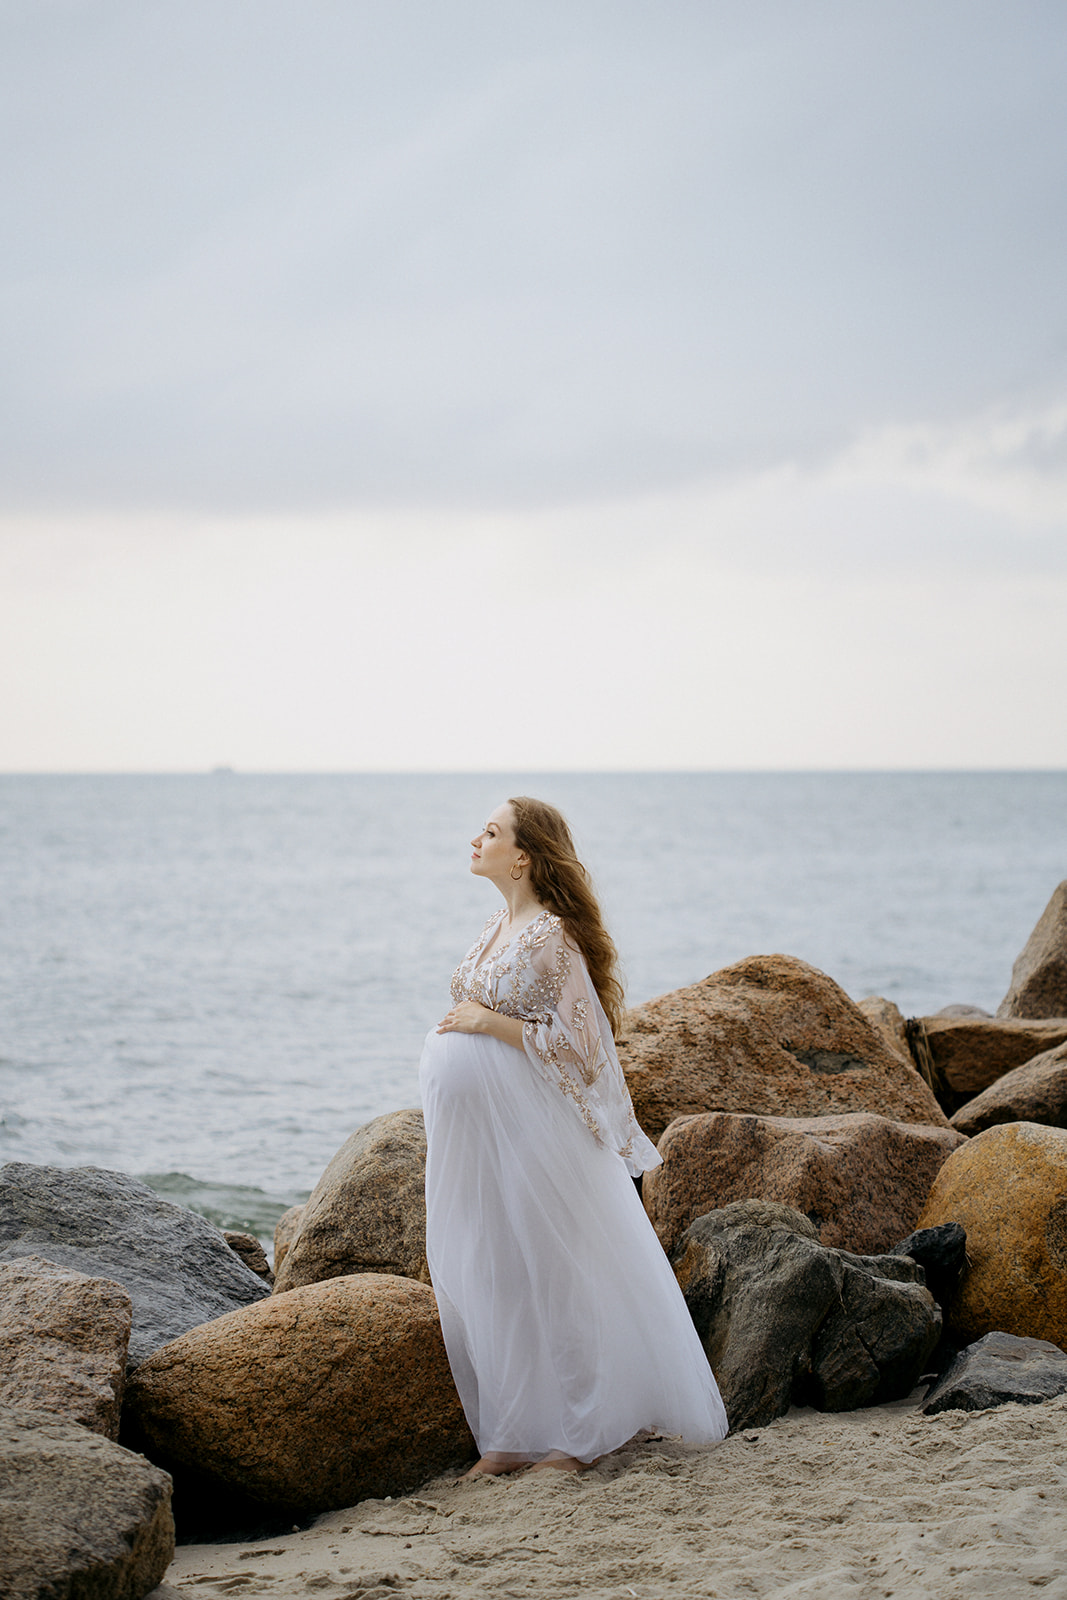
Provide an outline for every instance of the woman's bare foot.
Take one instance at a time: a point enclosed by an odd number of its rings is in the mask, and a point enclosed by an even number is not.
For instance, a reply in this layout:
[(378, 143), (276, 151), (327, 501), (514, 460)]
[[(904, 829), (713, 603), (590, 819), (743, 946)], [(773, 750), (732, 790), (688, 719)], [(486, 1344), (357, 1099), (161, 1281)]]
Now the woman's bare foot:
[(462, 1482), (469, 1481), (482, 1476), (496, 1476), (523, 1470), (530, 1463), (526, 1460), (510, 1458), (506, 1456), (487, 1455), (479, 1459), (458, 1481)]
[(548, 1469), (569, 1472), (579, 1472), (588, 1470), (592, 1463), (587, 1463), (570, 1456), (556, 1456), (545, 1458), (533, 1464), (530, 1469), (531, 1472)]

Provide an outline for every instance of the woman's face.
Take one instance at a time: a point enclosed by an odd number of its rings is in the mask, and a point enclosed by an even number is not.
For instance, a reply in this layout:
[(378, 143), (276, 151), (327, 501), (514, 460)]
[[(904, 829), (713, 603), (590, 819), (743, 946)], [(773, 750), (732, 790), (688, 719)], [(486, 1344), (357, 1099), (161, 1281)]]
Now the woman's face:
[(494, 880), (510, 876), (512, 867), (518, 864), (525, 865), (528, 859), (525, 853), (516, 846), (514, 836), (514, 815), (509, 804), (505, 802), (493, 812), (482, 831), (472, 839), (471, 872)]

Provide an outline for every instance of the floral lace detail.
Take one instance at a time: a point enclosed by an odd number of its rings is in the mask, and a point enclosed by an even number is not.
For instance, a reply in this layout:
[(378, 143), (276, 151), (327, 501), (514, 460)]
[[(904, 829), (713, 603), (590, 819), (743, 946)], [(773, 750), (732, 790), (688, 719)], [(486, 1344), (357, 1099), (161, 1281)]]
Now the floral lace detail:
[(571, 1101), (597, 1143), (617, 1151), (634, 1175), (659, 1164), (660, 1156), (638, 1126), (608, 1023), (579, 949), (567, 939), (559, 916), (543, 911), (498, 950), (488, 950), (498, 931), (503, 910), (487, 920), (478, 939), (451, 978), (452, 1003), (469, 1000), (523, 1021), (523, 1049), (536, 1068)]

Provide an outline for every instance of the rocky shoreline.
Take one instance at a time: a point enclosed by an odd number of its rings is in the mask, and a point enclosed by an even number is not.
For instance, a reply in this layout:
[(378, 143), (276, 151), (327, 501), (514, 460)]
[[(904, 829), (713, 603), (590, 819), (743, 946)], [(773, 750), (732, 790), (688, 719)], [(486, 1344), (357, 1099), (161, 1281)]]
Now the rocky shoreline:
[[(889, 1408), (909, 1437), (957, 1436), (967, 1411), (1030, 1408), (1064, 1442), (1067, 1347), (1067, 884), (1060, 884), (1019, 960), (996, 1018), (962, 1006), (910, 1021), (878, 996), (855, 1005), (831, 978), (791, 956), (757, 956), (631, 1011), (619, 1049), (640, 1121), (658, 1142), (664, 1165), (645, 1177), (643, 1200), (677, 1274), (727, 1405), (732, 1431), (712, 1471), (728, 1471), (744, 1440), (785, 1440), (795, 1414), (851, 1417), (851, 1433)], [(291, 1542), (310, 1517), (326, 1536), (342, 1512), (392, 1524), (417, 1491), (452, 1507), (454, 1477), (474, 1449), (450, 1377), (425, 1261), (422, 1114), (412, 1109), (379, 1117), (346, 1140), (306, 1203), (279, 1221), (272, 1270), (254, 1239), (222, 1232), (122, 1173), (11, 1163), (0, 1172), (0, 1592), (14, 1600), (92, 1593), (141, 1600), (167, 1578), (178, 1538), (222, 1540), (258, 1533)], [(679, 1446), (646, 1440), (569, 1487), (491, 1486), (494, 1503), (530, 1505), (549, 1492), (585, 1504), (655, 1459), (704, 1484), (706, 1467)], [(427, 1584), (426, 1595), (490, 1593), (427, 1570), (355, 1587), (342, 1572), (310, 1586), (355, 1596)], [(247, 1567), (211, 1592), (304, 1593)], [(179, 1558), (167, 1583), (208, 1583)]]

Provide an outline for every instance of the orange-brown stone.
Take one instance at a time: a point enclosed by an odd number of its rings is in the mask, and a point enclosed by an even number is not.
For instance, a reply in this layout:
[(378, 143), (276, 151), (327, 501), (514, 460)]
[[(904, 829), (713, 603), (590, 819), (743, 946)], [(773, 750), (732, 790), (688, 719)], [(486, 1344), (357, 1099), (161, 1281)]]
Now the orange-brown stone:
[(470, 1455), (473, 1447), (448, 1365), (433, 1290), (406, 1277), (366, 1274), (319, 1282), (275, 1296), (198, 1327), (152, 1354), (128, 1385), (126, 1406), (149, 1458), (223, 1494), (228, 1490), (264, 1505), (310, 1513), (350, 1505), (365, 1497), (406, 1492)]
[(831, 978), (803, 961), (784, 955), (750, 957), (695, 984), (629, 1010), (618, 1049), (640, 1124), (654, 1141), (677, 1116), (712, 1111), (804, 1118), (867, 1110), (894, 1120), (944, 1126), (946, 1120), (932, 1093), (911, 1062), (889, 1046), (885, 1037)]
[(918, 1226), (925, 1229), (951, 1221), (961, 1223), (967, 1234), (967, 1260), (957, 1290), (946, 1308), (946, 1329), (963, 1344), (996, 1330), (1046, 1340), (1067, 1349), (1067, 1130), (1023, 1122), (993, 1126), (966, 1142), (949, 1157), (936, 1178)]
[(913, 1231), (937, 1172), (953, 1150), (964, 1142), (963, 1136), (946, 1127), (899, 1123), (867, 1112), (807, 1119), (746, 1116), (715, 1112), (677, 1119), (658, 1142), (664, 1165), (644, 1175), (642, 1192), (647, 1211), (668, 1255), (692, 1220), (737, 1200), (756, 1199), (786, 1204), (809, 1218), (822, 1244), (864, 1255), (886, 1252)]

